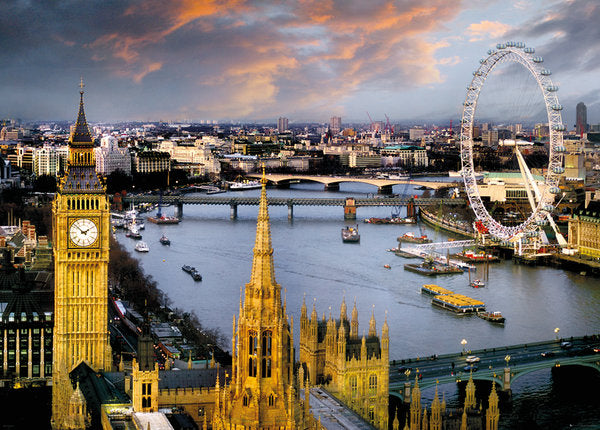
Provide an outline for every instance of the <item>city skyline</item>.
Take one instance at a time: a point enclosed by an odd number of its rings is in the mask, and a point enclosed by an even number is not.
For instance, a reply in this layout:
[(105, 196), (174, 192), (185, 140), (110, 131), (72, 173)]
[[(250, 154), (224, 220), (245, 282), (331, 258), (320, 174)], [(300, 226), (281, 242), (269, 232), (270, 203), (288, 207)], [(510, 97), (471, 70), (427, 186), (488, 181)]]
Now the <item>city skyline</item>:
[(299, 1), (285, 4), (239, 0), (207, 1), (91, 2), (82, 7), (67, 1), (53, 3), (12, 0), (5, 5), (5, 12), (0, 18), (3, 68), (0, 72), (3, 97), (0, 107), (0, 117), (14, 117), (29, 120), (59, 120), (73, 117), (70, 108), (81, 76), (87, 84), (90, 121), (144, 120), (276, 121), (281, 115), (292, 122), (325, 122), (340, 115), (343, 123), (368, 121), (367, 110), (375, 121), (422, 121), (446, 122), (460, 117), (467, 84), (488, 49), (505, 40), (518, 40), (534, 47), (552, 73), (554, 82), (560, 87), (559, 98), (564, 107), (563, 120), (569, 130), (575, 125), (575, 104), (585, 102), (590, 123), (600, 122), (600, 87), (592, 77), (600, 69), (598, 35), (594, 20), (599, 6), (591, 0), (484, 2), (446, 2), (441, 0), (393, 2)]

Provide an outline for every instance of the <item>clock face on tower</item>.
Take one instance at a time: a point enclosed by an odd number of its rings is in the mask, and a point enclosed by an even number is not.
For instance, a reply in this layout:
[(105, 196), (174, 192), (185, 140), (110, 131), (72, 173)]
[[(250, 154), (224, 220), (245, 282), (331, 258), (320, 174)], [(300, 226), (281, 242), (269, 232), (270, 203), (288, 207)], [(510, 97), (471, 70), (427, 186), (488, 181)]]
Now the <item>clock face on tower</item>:
[(96, 224), (89, 219), (84, 218), (80, 218), (72, 223), (69, 231), (71, 240), (75, 245), (83, 247), (87, 247), (95, 243), (98, 237), (98, 228)]

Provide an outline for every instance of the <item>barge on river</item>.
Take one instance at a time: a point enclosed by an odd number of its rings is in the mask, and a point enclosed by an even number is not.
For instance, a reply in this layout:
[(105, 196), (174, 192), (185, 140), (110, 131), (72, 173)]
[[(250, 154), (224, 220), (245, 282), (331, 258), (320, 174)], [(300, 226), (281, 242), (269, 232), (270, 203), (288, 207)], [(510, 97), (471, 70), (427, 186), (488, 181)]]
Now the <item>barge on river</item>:
[(431, 303), (436, 306), (461, 314), (485, 311), (485, 303), (461, 294), (453, 293), (455, 294), (442, 294), (434, 296)]
[(444, 294), (454, 294), (454, 292), (434, 284), (426, 284), (422, 286), (421, 291), (423, 293), (435, 296), (437, 295)]
[(432, 276), (448, 274), (452, 274), (463, 273), (462, 269), (452, 266), (442, 265), (437, 263), (431, 262), (424, 262), (420, 264), (405, 264), (404, 269), (412, 272), (427, 276)]

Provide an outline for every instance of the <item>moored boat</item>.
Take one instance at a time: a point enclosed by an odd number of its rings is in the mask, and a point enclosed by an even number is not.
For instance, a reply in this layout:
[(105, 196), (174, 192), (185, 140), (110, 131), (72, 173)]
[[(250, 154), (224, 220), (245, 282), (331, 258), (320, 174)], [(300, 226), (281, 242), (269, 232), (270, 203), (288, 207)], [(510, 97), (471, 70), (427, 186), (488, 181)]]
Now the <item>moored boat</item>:
[(159, 217), (148, 217), (148, 221), (149, 221), (155, 224), (177, 224), (181, 221), (178, 217), (170, 216), (165, 216), (163, 215)]
[(409, 217), (403, 218), (399, 217), (383, 218), (378, 218), (372, 217), (364, 219), (364, 223), (379, 224), (412, 224), (416, 223), (415, 218)]
[(504, 324), (505, 322), (505, 317), (502, 316), (501, 312), (495, 311), (497, 312), (477, 312), (477, 316), (488, 321), (500, 324)]
[(149, 252), (149, 247), (145, 242), (141, 241), (138, 241), (135, 246), (135, 250), (138, 252)]
[(341, 234), (343, 242), (359, 242), (360, 240), (360, 236), (358, 232), (358, 228), (356, 227), (350, 227), (346, 226), (346, 227), (341, 229)]
[(182, 268), (183, 271), (187, 273), (191, 273), (195, 271), (196, 269), (194, 267), (187, 265), (183, 265)]
[(420, 243), (420, 244), (425, 243), (431, 243), (432, 241), (425, 235), (423, 235), (419, 237), (415, 236), (412, 232), (408, 232), (403, 235), (398, 237), (397, 239), (399, 242)]
[(131, 226), (133, 227), (130, 227), (128, 233), (125, 235), (128, 237), (139, 240), (140, 239), (142, 239), (142, 235), (139, 232), (135, 226)]
[(421, 292), (427, 294), (431, 295), (450, 294), (454, 294), (454, 292), (434, 284), (424, 284), (421, 289)]
[(247, 190), (258, 189), (262, 187), (262, 185), (260, 181), (252, 181), (244, 180), (246, 181), (236, 182), (228, 182), (230, 192), (231, 191), (240, 191)]

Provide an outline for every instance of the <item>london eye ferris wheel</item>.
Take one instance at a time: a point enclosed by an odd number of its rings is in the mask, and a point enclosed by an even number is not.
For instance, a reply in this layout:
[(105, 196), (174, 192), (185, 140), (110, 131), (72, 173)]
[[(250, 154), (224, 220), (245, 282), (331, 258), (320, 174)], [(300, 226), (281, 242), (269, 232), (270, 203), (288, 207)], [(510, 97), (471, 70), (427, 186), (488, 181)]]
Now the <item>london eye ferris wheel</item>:
[[(481, 59), (479, 68), (473, 72), (473, 78), (468, 87), (463, 109), (460, 137), (462, 172), (466, 193), (476, 217), (487, 229), (492, 236), (501, 240), (508, 240), (520, 233), (533, 232), (538, 226), (550, 223), (555, 227), (551, 215), (554, 208), (555, 196), (560, 193), (559, 184), (560, 175), (564, 173), (563, 160), (565, 149), (563, 142), (563, 133), (565, 129), (561, 116), (562, 107), (559, 102), (557, 94), (558, 88), (551, 80), (551, 72), (543, 66), (543, 58), (535, 54), (535, 49), (520, 42), (498, 43), (495, 49), (488, 50), (487, 57)], [(484, 205), (476, 179), (473, 157), (474, 147), (473, 132), (475, 115), (480, 94), (488, 76), (498, 64), (513, 63), (525, 69), (535, 80), (543, 96), (549, 129), (548, 162), (544, 179), (544, 186), (538, 187), (528, 169), (515, 144), (515, 150), (524, 179), (531, 211), (524, 221), (517, 225), (503, 225), (490, 214)]]

